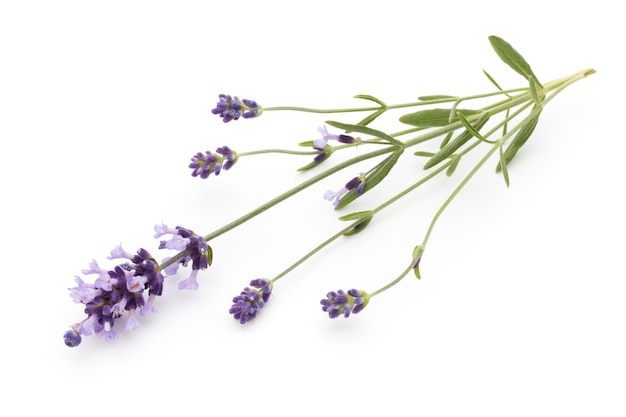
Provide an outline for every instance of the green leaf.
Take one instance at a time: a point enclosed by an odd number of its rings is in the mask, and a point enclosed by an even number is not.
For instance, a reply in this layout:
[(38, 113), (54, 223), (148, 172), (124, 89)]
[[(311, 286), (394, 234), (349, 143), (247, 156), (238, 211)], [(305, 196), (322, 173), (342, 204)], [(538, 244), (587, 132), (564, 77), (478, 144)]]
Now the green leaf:
[[(449, 157), (468, 141), (473, 135), (466, 129), (457, 136), (456, 138), (449, 142), (429, 160), (424, 164), (424, 169), (428, 169), (436, 165)], [(481, 118), (473, 125), (475, 130), (479, 131), (489, 119), (487, 115), (483, 114)]]
[(357, 95), (353, 97), (367, 100), (372, 101), (380, 105), (385, 108), (388, 106), (381, 100), (377, 98), (370, 95)]
[(448, 133), (442, 141), (440, 145), (440, 149), (442, 148), (449, 142), (453, 135), (453, 131), (452, 131)]
[[(487, 71), (483, 69), (483, 73), (496, 88), (501, 91), (503, 90), (500, 86), (495, 80)], [(507, 95), (508, 97), (508, 94)]]
[[(400, 122), (413, 126), (422, 127), (438, 127), (445, 126), (458, 121), (458, 116), (450, 117), (450, 109), (439, 108), (433, 109), (424, 110), (404, 115), (399, 118)], [(481, 113), (481, 110), (459, 109), (456, 111), (461, 113), (465, 116)]]
[(357, 124), (359, 125), (366, 126), (377, 118), (384, 113), (385, 113), (386, 109), (381, 109), (369, 115), (359, 122)]
[(421, 277), (419, 269), (419, 262), (424, 251), (424, 247), (420, 245), (419, 245), (414, 248), (412, 257), (413, 261), (413, 270), (415, 275), (417, 279), (421, 279)]
[(385, 133), (381, 131), (370, 128), (366, 126), (349, 124), (342, 123), (334, 121), (326, 121), (327, 124), (336, 128), (345, 130), (345, 131), (361, 133), (370, 135), (385, 140), (391, 144), (402, 145), (402, 142)]
[(445, 100), (449, 99), (450, 101), (455, 100), (459, 98), (457, 96), (443, 95), (425, 95), (427, 96), (422, 96), (418, 97), (418, 100), (423, 101)]
[(353, 235), (359, 233), (366, 227), (367, 227), (373, 218), (372, 216), (371, 216), (364, 219), (356, 225), (350, 230), (342, 234), (345, 236), (348, 236)]
[[(516, 155), (519, 150), (527, 141), (532, 134), (538, 122), (541, 111), (539, 111), (523, 125), (516, 134), (507, 148), (504, 152), (504, 164), (507, 166)], [(501, 169), (502, 162), (499, 162), (496, 168), (496, 172), (500, 172), (502, 168)]]
[(355, 189), (349, 191), (340, 199), (336, 209), (341, 209), (376, 186), (385, 178), (396, 163), (402, 154), (404, 149), (402, 147), (398, 147), (396, 151), (383, 160), (372, 172), (365, 177), (364, 187), (361, 194), (356, 193)]
[(482, 141), (489, 142), (489, 141), (480, 134), (478, 130), (474, 128), (474, 127), (466, 118), (463, 114), (458, 114), (458, 116), (460, 120), (465, 127), (468, 132), (474, 136)]
[(529, 81), (532, 79), (539, 85), (541, 85), (527, 61), (507, 42), (496, 36), (489, 36), (489, 40), (493, 48), (502, 61)]
[(459, 164), (461, 157), (460, 157), (456, 155), (452, 157), (451, 164), (446, 171), (446, 176), (450, 177), (451, 176), (452, 176)]
[(435, 154), (431, 152), (421, 151), (417, 151), (413, 153), (415, 156), (428, 157), (430, 158), (431, 157)]
[(213, 252), (212, 248), (208, 245), (207, 246), (207, 251), (208, 265), (211, 266), (213, 261)]
[(503, 150), (502, 144), (499, 148), (500, 160), (500, 168), (503, 174), (503, 175), (507, 188), (510, 186), (508, 171), (506, 162)]
[(340, 217), (339, 216), (339, 220), (343, 221), (347, 221), (361, 219), (366, 217), (370, 217), (374, 214), (373, 213), (370, 209), (366, 211), (360, 211), (347, 214)]

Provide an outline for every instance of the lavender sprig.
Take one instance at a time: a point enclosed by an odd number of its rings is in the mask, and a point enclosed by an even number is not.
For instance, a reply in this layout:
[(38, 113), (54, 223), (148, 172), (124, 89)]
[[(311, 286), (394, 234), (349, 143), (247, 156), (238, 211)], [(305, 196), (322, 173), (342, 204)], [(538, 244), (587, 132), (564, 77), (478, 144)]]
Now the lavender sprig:
[[(532, 134), (545, 106), (558, 94), (573, 83), (594, 73), (593, 69), (584, 70), (567, 77), (543, 84), (520, 54), (501, 38), (491, 36), (490, 43), (500, 58), (527, 81), (527, 87), (504, 90), (485, 72), (498, 91), (464, 97), (446, 96), (421, 96), (417, 102), (389, 105), (374, 96), (360, 95), (355, 97), (375, 104), (368, 107), (341, 109), (311, 109), (300, 107), (261, 107), (255, 101), (222, 94), (212, 112), (227, 122), (260, 116), (263, 112), (285, 110), (315, 113), (343, 113), (366, 112), (367, 116), (354, 125), (330, 120), (318, 130), (319, 137), (298, 144), (309, 150), (269, 149), (238, 153), (223, 145), (215, 151), (199, 152), (190, 159), (191, 176), (205, 179), (229, 169), (242, 157), (272, 153), (313, 156), (313, 160), (299, 170), (316, 169), (327, 162), (334, 151), (355, 152), (352, 157), (332, 165), (249, 212), (203, 236), (180, 226), (171, 228), (163, 224), (155, 226), (155, 238), (168, 237), (160, 241), (159, 248), (177, 251), (173, 256), (165, 257), (159, 263), (146, 249), (139, 249), (136, 254), (127, 253), (121, 246), (116, 247), (109, 258), (125, 260), (109, 270), (100, 267), (94, 259), (82, 273), (97, 276), (92, 284), (75, 277), (76, 287), (70, 288), (70, 295), (75, 302), (84, 305), (85, 319), (72, 325), (64, 335), (65, 344), (72, 347), (80, 344), (83, 336), (97, 334), (108, 339), (114, 339), (120, 326), (127, 332), (139, 326), (138, 316), (157, 311), (153, 305), (156, 297), (163, 295), (165, 278), (175, 275), (179, 267), (191, 266), (191, 274), (177, 285), (179, 289), (197, 290), (199, 272), (212, 264), (210, 241), (334, 174), (349, 168), (362, 162), (373, 161), (370, 169), (356, 176), (336, 191), (328, 191), (323, 197), (331, 201), (335, 210), (341, 210), (382, 183), (408, 149), (429, 141), (441, 139), (437, 151), (416, 150), (413, 155), (427, 159), (424, 165), (425, 174), (404, 190), (370, 209), (343, 214), (338, 220), (348, 223), (271, 279), (255, 278), (241, 293), (233, 298), (229, 313), (242, 324), (254, 320), (273, 294), (275, 283), (337, 239), (361, 233), (384, 210), (444, 171), (448, 177), (454, 175), (462, 158), (478, 149), (486, 148), (482, 158), (461, 179), (433, 216), (425, 234), (413, 250), (408, 265), (399, 275), (372, 293), (357, 289), (330, 291), (321, 301), (322, 309), (330, 318), (349, 317), (362, 311), (373, 298), (393, 287), (412, 272), (419, 279), (422, 258), (435, 225), (445, 210), (480, 169), (494, 156), (499, 156), (496, 168), (509, 186), (508, 166)], [(399, 119), (405, 128), (393, 133), (387, 133), (369, 126), (383, 113), (412, 107), (427, 108), (403, 114)], [(476, 100), (497, 99), (494, 103), (480, 107), (470, 105)], [(378, 147), (360, 154), (360, 146)], [(340, 131), (330, 132), (327, 126)]]

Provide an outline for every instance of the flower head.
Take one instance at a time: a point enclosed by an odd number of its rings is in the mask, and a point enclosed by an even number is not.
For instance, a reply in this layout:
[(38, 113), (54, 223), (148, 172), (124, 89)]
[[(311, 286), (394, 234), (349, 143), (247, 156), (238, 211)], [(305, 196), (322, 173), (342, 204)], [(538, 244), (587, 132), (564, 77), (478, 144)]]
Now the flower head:
[(255, 318), (259, 310), (268, 302), (272, 289), (272, 281), (265, 279), (255, 279), (250, 282), (250, 287), (246, 287), (239, 295), (233, 298), (233, 304), (229, 310), (229, 313), (242, 324), (243, 324)]
[(318, 128), (318, 132), (323, 136), (321, 138), (317, 139), (313, 142), (316, 148), (323, 148), (327, 144), (329, 140), (335, 140), (340, 143), (349, 144), (355, 143), (355, 139), (351, 136), (343, 134), (329, 134), (327, 130), (325, 125)]
[(85, 283), (80, 277), (76, 277), (77, 286), (69, 289), (75, 302), (84, 304), (84, 310), (87, 316), (82, 322), (72, 325), (70, 330), (64, 334), (64, 341), (67, 346), (74, 347), (80, 344), (82, 336), (93, 334), (98, 334), (107, 339), (112, 339), (118, 336), (113, 327), (118, 320), (125, 319), (124, 331), (130, 331), (139, 325), (135, 315), (136, 309), (143, 309), (146, 305), (144, 295), (145, 291), (149, 293), (149, 299), (162, 294), (163, 279), (157, 263), (149, 252), (140, 248), (135, 256), (124, 251), (118, 246), (111, 257), (130, 258), (128, 262), (117, 265), (112, 270), (106, 271), (106, 279), (103, 278), (103, 271), (94, 260), (88, 269), (82, 271), (87, 274), (100, 274), (94, 284)]
[(223, 120), (226, 123), (232, 120), (237, 120), (241, 117), (246, 118), (253, 118), (259, 116), (261, 112), (261, 107), (253, 100), (245, 99), (241, 100), (236, 96), (233, 97), (229, 95), (221, 94), (219, 96), (219, 101), (216, 106), (212, 111), (213, 114), (218, 114)]
[(330, 318), (335, 318), (341, 315), (347, 318), (349, 317), (351, 313), (357, 314), (367, 306), (370, 298), (369, 294), (364, 291), (354, 289), (350, 289), (347, 293), (342, 290), (338, 290), (337, 292), (332, 291), (327, 294), (326, 298), (321, 300), (322, 310), (328, 313)]
[(217, 149), (215, 154), (207, 150), (204, 154), (199, 152), (191, 158), (191, 162), (188, 167), (192, 169), (192, 176), (194, 177), (207, 178), (212, 172), (217, 176), (222, 170), (229, 170), (236, 162), (238, 158), (238, 154), (226, 146), (224, 146)]

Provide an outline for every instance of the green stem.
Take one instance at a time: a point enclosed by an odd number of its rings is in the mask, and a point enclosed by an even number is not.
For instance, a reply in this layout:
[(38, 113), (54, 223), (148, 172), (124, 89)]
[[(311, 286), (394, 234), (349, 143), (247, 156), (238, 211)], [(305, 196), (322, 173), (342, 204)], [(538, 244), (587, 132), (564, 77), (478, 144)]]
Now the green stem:
[(262, 112), (271, 111), (294, 111), (323, 114), (338, 113), (344, 113), (370, 111), (378, 111), (383, 109), (388, 110), (436, 104), (442, 103), (457, 102), (500, 95), (527, 90), (529, 88), (514, 88), (516, 89), (505, 90), (501, 90), (484, 94), (472, 95), (464, 97), (445, 97), (434, 99), (384, 106), (348, 108), (334, 109), (322, 109), (302, 107), (292, 106), (279, 106), (262, 108)]
[(204, 240), (209, 241), (238, 226), (292, 196), (302, 191), (308, 187), (333, 174), (345, 168), (360, 162), (371, 158), (389, 153), (394, 151), (394, 147), (388, 147), (383, 149), (379, 149), (365, 154), (354, 157), (346, 161), (340, 163), (313, 177), (294, 187), (272, 199), (246, 214), (205, 236)]
[(392, 287), (399, 282), (413, 269), (415, 265), (413, 264), (416, 262), (412, 262), (398, 277), (383, 287), (382, 287), (375, 291), (369, 294), (370, 298), (383, 292)]

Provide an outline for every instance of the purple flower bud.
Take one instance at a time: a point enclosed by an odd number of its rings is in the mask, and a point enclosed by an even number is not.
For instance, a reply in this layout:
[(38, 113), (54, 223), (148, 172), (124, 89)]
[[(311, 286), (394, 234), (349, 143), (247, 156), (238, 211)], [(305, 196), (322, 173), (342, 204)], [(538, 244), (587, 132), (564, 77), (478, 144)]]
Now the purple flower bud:
[(342, 290), (338, 290), (337, 292), (332, 291), (327, 294), (326, 298), (321, 300), (322, 310), (328, 313), (330, 318), (335, 318), (341, 315), (347, 318), (353, 313), (356, 314), (363, 310), (369, 302), (370, 297), (369, 294), (362, 290), (350, 289), (347, 293)]
[(78, 346), (81, 342), (82, 340), (81, 336), (78, 332), (77, 330), (73, 329), (72, 330), (68, 330), (64, 335), (64, 340), (65, 344), (69, 347), (74, 347)]
[(238, 154), (226, 146), (224, 146), (217, 149), (215, 154), (207, 150), (204, 154), (199, 152), (195, 156), (191, 158), (191, 162), (188, 167), (192, 169), (192, 177), (199, 177), (203, 179), (208, 178), (210, 174), (214, 173), (217, 177), (222, 169), (227, 170), (231, 168), (238, 159)]
[(265, 279), (255, 279), (249, 282), (252, 288), (247, 287), (237, 296), (233, 297), (233, 304), (229, 310), (229, 313), (242, 324), (244, 324), (255, 318), (259, 310), (268, 302), (272, 289), (272, 281)]
[(213, 114), (217, 114), (222, 118), (225, 123), (238, 119), (243, 116), (245, 119), (257, 117), (261, 114), (261, 107), (253, 100), (245, 99), (241, 100), (236, 96), (232, 96), (223, 94), (219, 94), (219, 100), (220, 100), (212, 111)]

